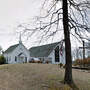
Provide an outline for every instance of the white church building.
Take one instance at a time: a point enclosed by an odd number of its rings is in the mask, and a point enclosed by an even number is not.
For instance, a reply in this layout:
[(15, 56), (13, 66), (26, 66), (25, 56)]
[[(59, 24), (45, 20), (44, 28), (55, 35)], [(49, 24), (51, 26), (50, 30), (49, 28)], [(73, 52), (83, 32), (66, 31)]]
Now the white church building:
[(36, 58), (40, 60), (44, 63), (47, 61), (53, 64), (57, 64), (61, 63), (65, 64), (65, 49), (63, 44), (62, 46), (62, 41), (60, 42), (53, 43), (40, 46), (33, 47), (28, 50), (23, 44), (21, 40), (21, 36), (19, 42), (19, 43), (15, 45), (11, 46), (4, 52), (4, 56), (6, 59), (6, 63), (10, 64), (21, 63), (26, 63), (32, 60), (32, 59), (36, 59)]

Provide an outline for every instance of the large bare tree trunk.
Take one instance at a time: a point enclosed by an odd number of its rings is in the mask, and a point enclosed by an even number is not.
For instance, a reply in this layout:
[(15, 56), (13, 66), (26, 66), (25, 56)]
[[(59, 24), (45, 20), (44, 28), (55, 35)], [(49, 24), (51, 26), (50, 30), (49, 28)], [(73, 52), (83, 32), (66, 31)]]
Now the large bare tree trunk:
[(65, 50), (66, 54), (65, 52), (66, 56), (66, 61), (65, 72), (64, 83), (71, 84), (73, 80), (72, 79), (72, 62), (71, 49), (70, 36), (69, 28), (68, 21), (69, 21), (68, 18), (68, 5), (67, 0), (62, 0), (63, 4), (63, 25), (64, 31), (65, 45)]

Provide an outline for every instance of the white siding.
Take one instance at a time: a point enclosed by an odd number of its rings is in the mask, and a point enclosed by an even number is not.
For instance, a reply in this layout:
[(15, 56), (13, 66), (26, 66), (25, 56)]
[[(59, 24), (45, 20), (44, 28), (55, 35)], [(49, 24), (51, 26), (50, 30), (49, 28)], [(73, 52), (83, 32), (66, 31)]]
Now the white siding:
[[(14, 49), (11, 53), (5, 54), (4, 55), (7, 60), (7, 56), (8, 58), (8, 63), (14, 64), (15, 63), (18, 63), (18, 61), (16, 62), (15, 59), (15, 55), (16, 57), (21, 53), (23, 53), (26, 58), (27, 56), (27, 62), (28, 62), (30, 58), (30, 54), (28, 50), (25, 48), (23, 44), (19, 44), (15, 49), (15, 51)], [(21, 62), (21, 63), (25, 62), (25, 60)]]
[[(16, 57), (21, 53), (23, 53), (23, 55), (21, 55), (27, 57), (27, 62), (29, 62), (31, 57), (30, 58), (30, 53), (21, 42), (15, 49), (14, 51), (13, 49), (13, 52), (6, 54), (4, 54), (5, 58), (7, 59), (8, 56), (8, 63), (14, 64), (15, 63), (21, 63), (25, 62), (25, 60), (23, 61), (24, 60), (20, 61), (19, 60), (17, 57), (18, 61), (15, 61), (15, 55)], [(61, 45), (62, 44), (58, 44), (52, 51), (49, 56), (48, 54), (48, 57), (41, 57), (46, 59), (44, 60), (46, 60), (50, 59), (52, 64), (57, 64), (61, 63), (65, 64), (65, 49), (63, 49), (63, 55), (60, 55), (60, 52), (59, 55), (60, 61), (59, 62), (55, 62), (55, 49), (58, 45), (60, 49)], [(37, 58), (39, 58), (38, 56)], [(65, 47), (65, 46), (64, 45), (64, 47)]]
[(52, 64), (55, 64), (55, 56), (54, 52), (56, 51), (53, 50), (48, 57), (51, 58), (52, 58)]
[[(60, 63), (65, 64), (65, 48), (63, 51), (63, 56), (62, 54), (61, 56), (59, 52), (59, 56), (60, 61), (59, 62), (55, 62), (55, 49), (53, 49), (53, 50), (48, 57), (52, 58), (52, 64), (59, 64)], [(59, 46), (60, 49), (61, 45), (60, 44), (55, 47)]]

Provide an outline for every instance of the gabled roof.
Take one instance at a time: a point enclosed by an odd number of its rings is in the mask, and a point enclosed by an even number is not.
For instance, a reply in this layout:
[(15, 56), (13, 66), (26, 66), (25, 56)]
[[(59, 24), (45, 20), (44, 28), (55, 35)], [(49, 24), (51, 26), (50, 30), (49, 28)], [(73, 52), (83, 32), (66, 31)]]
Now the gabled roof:
[(33, 57), (47, 57), (52, 51), (60, 42), (56, 42), (56, 43), (49, 44), (35, 47), (33, 47), (29, 49), (30, 53), (30, 56)]
[(10, 46), (4, 53), (9, 53), (13, 51), (19, 44), (15, 44), (17, 45)]

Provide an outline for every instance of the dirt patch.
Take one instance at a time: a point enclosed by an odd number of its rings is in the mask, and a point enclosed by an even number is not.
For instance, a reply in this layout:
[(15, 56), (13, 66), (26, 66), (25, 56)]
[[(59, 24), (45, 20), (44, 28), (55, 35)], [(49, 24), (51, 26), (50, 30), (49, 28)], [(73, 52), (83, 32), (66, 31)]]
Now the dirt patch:
[[(64, 84), (60, 82), (63, 81), (64, 75), (64, 69), (60, 69), (57, 65), (47, 64), (31, 64), (27, 63), (29, 64), (22, 64), (4, 65), (0, 66), (0, 90), (72, 90), (72, 88), (73, 86), (64, 85)], [(90, 88), (90, 73), (82, 72), (78, 70), (73, 70), (73, 77), (75, 84), (79, 89), (80, 90), (89, 90)]]

